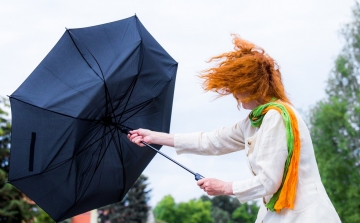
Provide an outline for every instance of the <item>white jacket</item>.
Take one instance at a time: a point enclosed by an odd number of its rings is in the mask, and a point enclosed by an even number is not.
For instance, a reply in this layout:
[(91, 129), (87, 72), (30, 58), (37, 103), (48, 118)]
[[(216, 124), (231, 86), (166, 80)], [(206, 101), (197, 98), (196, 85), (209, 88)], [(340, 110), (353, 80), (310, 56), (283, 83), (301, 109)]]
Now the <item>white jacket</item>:
[[(285, 126), (284, 122), (278, 111), (274, 110), (269, 110), (265, 116), (260, 128), (252, 127), (249, 119), (247, 118), (230, 128), (224, 128), (208, 133), (201, 132), (186, 134), (175, 134), (174, 139), (175, 148), (178, 154), (189, 153), (203, 155), (220, 155), (242, 150), (247, 154), (250, 169), (255, 176), (251, 178), (243, 181), (234, 181), (232, 186), (233, 192), (238, 199), (242, 203), (260, 198), (263, 198), (264, 202), (268, 202), (272, 196), (279, 188), (282, 180), (283, 172), (286, 158), (288, 154), (287, 148)], [(297, 117), (301, 139), (300, 160), (298, 172), (298, 180), (295, 204), (293, 210), (287, 209), (283, 209), (279, 213), (268, 211), (264, 204), (261, 205), (256, 222), (273, 223), (330, 223), (341, 222), (327, 194), (321, 181), (308, 128), (298, 113), (294, 110)]]

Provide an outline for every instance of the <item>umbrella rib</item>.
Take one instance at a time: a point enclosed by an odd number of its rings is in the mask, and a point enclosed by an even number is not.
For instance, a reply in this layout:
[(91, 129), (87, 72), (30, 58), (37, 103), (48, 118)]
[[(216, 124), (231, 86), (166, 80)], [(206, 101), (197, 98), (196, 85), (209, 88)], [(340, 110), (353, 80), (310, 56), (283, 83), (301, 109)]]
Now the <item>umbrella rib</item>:
[[(122, 38), (119, 44), (118, 45), (120, 46), (122, 44), (125, 37), (127, 33), (130, 26), (130, 23), (128, 23), (125, 30), (124, 35), (123, 33)], [(103, 30), (106, 35), (108, 41), (112, 47), (110, 48), (113, 49), (116, 47), (113, 47), (113, 44), (111, 42), (107, 32), (107, 29), (103, 28)], [(113, 50), (114, 56), (115, 54), (118, 58), (119, 55)]]
[(138, 113), (147, 106), (154, 100), (152, 98), (152, 100), (145, 104), (139, 109), (131, 115), (125, 119), (120, 122), (121, 125), (123, 123)]
[[(112, 133), (115, 128), (114, 127), (111, 131), (111, 127), (109, 127), (110, 129), (111, 134), (112, 132), (111, 137), (108, 143), (105, 142), (105, 136), (106, 135), (108, 134), (106, 133), (104, 134), (102, 139), (104, 139), (104, 140), (102, 140), (101, 144), (106, 144), (106, 146), (101, 156), (98, 157), (97, 163), (93, 172), (95, 173), (104, 157), (106, 152), (108, 149), (110, 145), (113, 140), (114, 136), (115, 137), (113, 133)], [(89, 183), (86, 188), (84, 192), (81, 196), (83, 196), (83, 195), (86, 191), (90, 184), (91, 183)], [(104, 148), (104, 146), (100, 146), (101, 150)], [(92, 182), (91, 181), (93, 177), (92, 177), (90, 181), (88, 182)], [(100, 151), (100, 152), (101, 153), (103, 151)], [(78, 198), (81, 199), (81, 198), (82, 197)], [(105, 133), (105, 128), (104, 131)]]
[[(96, 125), (89, 129), (89, 131), (90, 131), (94, 129), (95, 129), (93, 134), (91, 135), (95, 135), (101, 130), (101, 126), (100, 125)], [(52, 163), (53, 160), (52, 159), (46, 167), (45, 167), (43, 172), (45, 172), (45, 169), (46, 171), (49, 166), (51, 162)], [(56, 155), (55, 155), (53, 159), (59, 154), (60, 150), (59, 150)], [(76, 153), (78, 154), (75, 154), (75, 156), (77, 155), (80, 153)], [(69, 159), (72, 159), (74, 156), (73, 156)], [(64, 161), (67, 162), (67, 161), (68, 160)]]
[[(106, 134), (111, 133), (111, 137), (105, 148), (105, 150), (103, 154), (102, 152), (102, 156), (98, 159), (96, 167), (94, 171), (95, 172), (99, 166), (105, 154), (105, 151), (109, 148), (111, 141), (113, 141), (115, 137), (114, 133), (113, 133), (116, 128), (114, 127), (108, 127), (111, 129), (107, 132), (105, 132), (106, 128), (104, 130), (103, 137), (100, 139), (104, 139)], [(100, 152), (99, 152), (100, 154), (103, 147), (104, 149), (104, 146), (99, 146), (100, 148)], [(101, 140), (101, 144), (105, 143), (103, 142), (105, 141)], [(116, 148), (118, 146), (114, 144)]]
[[(89, 187), (90, 183), (88, 183), (88, 184), (84, 190), (84, 192), (77, 198), (76, 199), (75, 203), (64, 212), (60, 218), (61, 219), (79, 202), (77, 201), (80, 201), (82, 197), (85, 193), (86, 192), (88, 187)], [(110, 144), (110, 143), (112, 140), (113, 136), (112, 136), (108, 143), (107, 144), (107, 145), (104, 152), (103, 152), (102, 156), (98, 158), (98, 163), (95, 167), (94, 172), (95, 173), (99, 166), (99, 165), (105, 154), (107, 149), (109, 148)], [(89, 182), (91, 182), (93, 178), (93, 176), (92, 176)], [(103, 136), (102, 140), (103, 139), (106, 137), (103, 137), (107, 134), (107, 133)], [(111, 129), (110, 132), (112, 131)]]
[(129, 101), (131, 97), (137, 81), (138, 79), (138, 74), (135, 78), (134, 82), (133, 80), (133, 85), (130, 91), (129, 96), (123, 109), (123, 112), (120, 113), (120, 117), (117, 119), (116, 120), (117, 123), (119, 119), (120, 121), (123, 115), (124, 110), (125, 111)]
[(153, 101), (154, 101), (153, 97), (152, 99), (150, 99), (146, 101), (140, 103), (124, 111), (123, 112), (116, 115), (114, 116), (117, 117), (118, 117), (124, 114), (126, 114), (130, 112), (138, 109), (139, 107), (140, 109), (140, 110), (144, 107), (151, 103)]
[[(131, 91), (126, 104), (119, 118), (119, 120), (121, 120), (123, 113), (124, 112), (132, 94), (139, 76), (140, 75), (138, 74), (135, 79), (134, 84), (132, 89), (131, 87)], [(140, 73), (141, 70), (143, 65), (143, 53), (141, 53), (142, 57), (140, 57), (140, 66), (138, 68), (138, 73)], [(141, 29), (139, 27), (138, 20), (136, 20), (136, 24), (138, 28), (139, 32), (141, 32)], [(143, 48), (140, 48), (141, 51), (143, 51)], [(142, 35), (139, 36), (142, 37)]]
[(86, 45), (81, 42), (75, 35), (70, 32), (70, 30), (67, 30), (68, 34), (69, 34), (71, 39), (79, 53), (80, 53), (82, 57), (91, 69), (100, 77), (85, 58), (78, 47), (73, 38), (78, 39), (76, 40), (80, 42), (89, 53), (93, 59), (94, 59), (100, 70), (101, 74), (105, 89), (104, 88), (105, 92), (106, 108), (106, 116), (110, 115), (109, 114), (108, 105), (109, 105), (109, 103), (113, 113), (114, 110), (111, 99), (107, 84), (105, 80), (105, 77), (101, 67), (98, 61), (88, 48), (87, 49)]
[[(84, 173), (88, 172), (89, 168), (90, 170), (91, 165), (92, 161), (91, 163), (93, 156), (94, 158), (95, 153), (98, 152), (101, 154), (103, 146), (102, 147), (103, 143), (104, 139), (103, 141), (104, 137), (105, 139), (104, 134), (105, 128), (103, 128), (103, 136), (101, 140), (100, 141), (99, 145), (96, 150), (92, 152), (90, 160), (87, 166), (83, 172), (82, 177), (84, 174)], [(83, 182), (83, 179), (81, 179), (80, 182)], [(93, 146), (96, 143), (92, 143)], [(82, 161), (85, 162), (85, 159)], [(86, 156), (85, 157), (86, 159)]]
[(81, 150), (76, 153), (75, 155), (78, 155), (85, 151), (99, 141), (103, 139), (104, 136), (105, 135), (109, 134), (111, 131), (111, 130), (108, 131), (103, 134), (103, 136), (102, 136), (94, 141), (90, 144), (85, 147)]
[[(134, 88), (136, 82), (138, 77), (138, 76), (137, 74), (127, 89), (124, 95), (124, 96), (121, 97), (115, 108), (116, 111), (117, 109), (120, 105), (121, 103), (126, 97), (130, 90)], [(116, 115), (115, 117), (117, 117)]]
[[(105, 141), (106, 137), (105, 139), (106, 132), (105, 134), (106, 128), (104, 128), (103, 131), (103, 137), (101, 139), (99, 144), (97, 148), (91, 155), (91, 157), (94, 157), (95, 153), (98, 152), (100, 153), (98, 154), (102, 154), (104, 146), (103, 145), (107, 143)], [(96, 161), (96, 165), (94, 170), (93, 172), (95, 173), (99, 164), (105, 153), (109, 145), (106, 147), (101, 159)], [(92, 160), (91, 158), (87, 168), (84, 170), (82, 175), (84, 175), (84, 173), (88, 172), (91, 166), (91, 160)], [(84, 192), (85, 193), (90, 183), (89, 183)], [(80, 182), (83, 183), (83, 178), (81, 178)], [(91, 182), (92, 178), (92, 176), (90, 180), (89, 182)], [(79, 186), (82, 187), (82, 184)], [(80, 198), (81, 200), (81, 197)]]
[[(148, 101), (145, 101), (142, 103), (146, 104), (137, 111), (129, 117), (126, 119), (120, 122), (120, 124), (124, 123), (126, 121), (130, 118), (137, 114), (139, 112), (143, 109), (153, 101), (155, 100), (155, 98), (151, 98), (153, 99), (149, 99)], [(121, 116), (126, 113), (127, 113), (132, 109), (138, 108), (136, 107), (142, 105), (140, 104), (139, 104), (133, 107), (128, 110), (124, 111), (120, 114)]]
[[(101, 138), (94, 140), (96, 141), (91, 142), (91, 140), (90, 140), (85, 144), (83, 148), (76, 153), (75, 156), (80, 154), (89, 148), (102, 139), (102, 137), (99, 137)], [(98, 125), (94, 127), (95, 129), (95, 127), (98, 128), (95, 132), (93, 132), (89, 138), (91, 138), (99, 133), (102, 128), (102, 126), (103, 125), (99, 124)]]
[[(74, 40), (73, 37), (76, 38), (81, 44), (81, 41), (72, 34), (69, 29), (66, 29), (66, 30), (70, 37), (77, 50), (80, 54), (83, 59), (94, 72), (99, 78), (101, 78), (100, 76), (93, 68), (85, 58), (83, 54), (81, 52)], [(85, 46), (84, 44), (83, 44), (85, 48), (95, 60), (97, 62), (96, 60), (91, 53)], [(97, 63), (99, 67), (101, 72), (101, 68), (98, 63)]]
[(45, 66), (43, 66), (48, 72), (61, 82), (68, 87), (74, 91), (81, 94), (82, 95), (87, 98), (88, 98), (84, 93), (78, 90), (77, 90), (64, 81), (60, 78), (47, 67)]
[[(118, 137), (117, 136), (118, 142), (119, 144), (116, 143), (116, 140), (114, 140), (114, 144), (119, 157), (121, 162), (123, 175), (123, 182), (124, 188), (121, 193), (118, 199), (120, 201), (124, 194), (126, 186), (126, 175), (124, 163), (123, 152), (121, 146), (121, 141), (120, 143), (121, 135), (122, 133), (119, 134), (119, 129), (116, 128), (115, 131), (117, 133)], [(113, 132), (112, 134), (114, 134)]]
[(9, 96), (9, 98), (11, 98), (26, 104), (39, 109), (50, 112), (56, 114), (71, 118), (80, 120), (84, 121), (95, 122), (101, 122), (101, 120), (92, 119), (88, 119), (76, 117), (70, 115), (55, 111), (50, 110), (46, 108), (43, 108), (38, 106), (22, 100), (14, 97), (13, 96)]

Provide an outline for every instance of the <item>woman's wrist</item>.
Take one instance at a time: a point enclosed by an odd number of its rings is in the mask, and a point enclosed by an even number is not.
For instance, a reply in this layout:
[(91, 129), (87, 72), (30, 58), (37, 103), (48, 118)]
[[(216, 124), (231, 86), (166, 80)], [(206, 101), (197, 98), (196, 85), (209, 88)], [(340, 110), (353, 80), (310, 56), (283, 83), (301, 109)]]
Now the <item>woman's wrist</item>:
[(224, 188), (224, 195), (234, 195), (232, 187), (233, 182), (223, 182), (225, 183)]
[(153, 145), (154, 144), (169, 146), (174, 147), (174, 135), (166, 133), (160, 132), (158, 132), (152, 131), (151, 136)]

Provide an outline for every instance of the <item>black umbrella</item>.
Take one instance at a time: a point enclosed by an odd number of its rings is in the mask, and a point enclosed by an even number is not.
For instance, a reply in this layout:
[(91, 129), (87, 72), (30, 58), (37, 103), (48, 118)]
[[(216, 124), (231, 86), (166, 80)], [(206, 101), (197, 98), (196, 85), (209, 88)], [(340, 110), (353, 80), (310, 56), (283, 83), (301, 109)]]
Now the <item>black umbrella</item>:
[[(156, 153), (152, 150), (142, 149), (131, 143), (122, 132), (127, 132), (129, 128), (147, 128), (168, 133), (169, 129), (177, 64), (141, 24), (137, 17), (133, 16), (127, 19), (101, 25), (77, 29), (68, 29), (50, 52), (19, 88), (10, 96), (12, 111), (12, 140), (10, 162), (9, 182), (21, 190), (39, 205), (57, 222), (89, 210), (120, 201), (133, 184)], [(156, 146), (152, 148), (156, 151), (161, 147)]]

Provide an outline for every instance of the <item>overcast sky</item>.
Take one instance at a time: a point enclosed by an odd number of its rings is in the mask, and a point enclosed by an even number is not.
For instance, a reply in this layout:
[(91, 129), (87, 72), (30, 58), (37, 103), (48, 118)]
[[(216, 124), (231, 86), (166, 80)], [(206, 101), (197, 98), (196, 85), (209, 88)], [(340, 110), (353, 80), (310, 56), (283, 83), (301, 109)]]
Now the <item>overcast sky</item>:
[[(197, 74), (211, 65), (205, 63), (210, 57), (233, 49), (230, 33), (234, 33), (264, 48), (280, 65), (286, 89), (295, 107), (306, 112), (311, 106), (324, 97), (325, 82), (343, 43), (339, 33), (341, 26), (351, 20), (351, 8), (354, 4), (354, 0), (270, 0), (222, 0), (184, 0), (170, 1), (160, 0), (144, 1), (104, 0), (100, 1), (84, 0), (66, 0), (6, 1), (2, 0), (0, 6), (0, 96), (11, 95), (47, 54), (67, 28), (77, 28), (95, 25), (122, 19), (136, 14), (146, 28), (179, 64), (174, 100), (171, 128), (172, 133), (199, 131), (210, 131), (223, 126), (230, 126), (246, 117), (248, 111), (237, 111), (235, 100), (230, 96), (214, 100), (215, 94), (203, 92)], [(152, 190), (150, 204), (154, 206), (166, 195), (171, 194), (176, 202), (187, 201), (192, 198), (199, 198), (203, 193), (197, 186), (192, 175), (158, 154), (143, 173), (149, 177), (149, 186)], [(219, 157), (204, 157), (192, 155), (177, 156), (171, 148), (163, 148), (162, 151), (194, 171), (208, 177), (214, 177), (227, 181), (241, 180), (251, 177), (243, 152), (239, 152)]]

